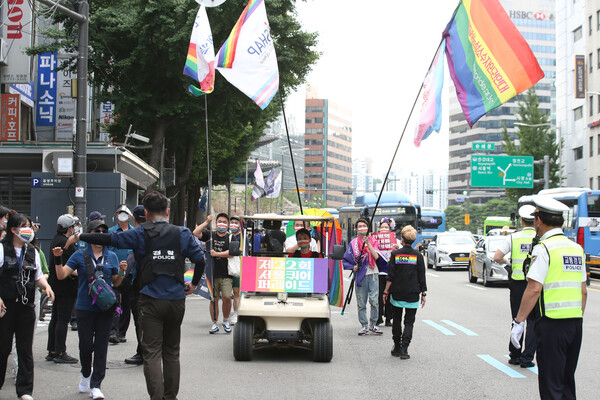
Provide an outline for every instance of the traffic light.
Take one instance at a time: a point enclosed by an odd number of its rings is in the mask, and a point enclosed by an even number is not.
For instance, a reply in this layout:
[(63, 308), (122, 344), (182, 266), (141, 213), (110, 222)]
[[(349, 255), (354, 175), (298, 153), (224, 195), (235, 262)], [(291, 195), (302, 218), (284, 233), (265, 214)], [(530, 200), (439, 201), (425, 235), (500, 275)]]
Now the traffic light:
[(470, 225), (470, 214), (465, 214), (465, 225)]
[(466, 196), (467, 194), (468, 196), (468, 192), (469, 191), (465, 190), (461, 193)]

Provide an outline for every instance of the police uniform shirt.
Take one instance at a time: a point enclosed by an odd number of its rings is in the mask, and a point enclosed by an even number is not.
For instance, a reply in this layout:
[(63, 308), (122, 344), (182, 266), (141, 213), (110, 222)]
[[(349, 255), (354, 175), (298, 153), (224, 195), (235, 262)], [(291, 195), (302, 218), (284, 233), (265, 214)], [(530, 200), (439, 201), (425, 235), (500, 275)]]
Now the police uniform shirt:
[[(532, 251), (532, 262), (529, 270), (527, 274), (527, 278), (543, 284), (548, 273), (549, 265), (549, 255), (546, 249), (542, 244), (537, 244)], [(564, 233), (560, 228), (554, 228), (547, 232), (541, 237), (540, 242), (552, 236)], [(582, 282), (587, 282), (587, 276), (585, 266), (582, 270)]]
[[(499, 250), (505, 255), (510, 255), (512, 251), (512, 235), (509, 235), (505, 241), (501, 243), (497, 250)], [(525, 232), (530, 230), (534, 230), (534, 229), (530, 227), (525, 227), (527, 228), (523, 228), (520, 232)]]
[[(36, 266), (35, 281), (37, 281), (43, 276), (40, 257), (38, 252), (36, 250), (35, 255), (35, 264)], [(0, 268), (2, 268), (4, 263), (4, 246), (0, 245)], [(16, 247), (14, 248), (16, 256), (20, 259), (24, 245), (21, 249)], [(30, 244), (27, 246), (31, 246)]]

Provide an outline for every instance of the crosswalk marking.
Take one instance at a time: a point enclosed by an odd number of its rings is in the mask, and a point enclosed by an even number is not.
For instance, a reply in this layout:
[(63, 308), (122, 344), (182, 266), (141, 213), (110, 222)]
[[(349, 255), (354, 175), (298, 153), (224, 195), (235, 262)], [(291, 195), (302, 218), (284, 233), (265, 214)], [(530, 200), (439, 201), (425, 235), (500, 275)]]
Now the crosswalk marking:
[(508, 366), (502, 363), (489, 355), (478, 354), (477, 356), (489, 364), (507, 375), (512, 378), (526, 378), (525, 376), (519, 373)]
[(465, 286), (475, 289), (482, 290), (487, 290), (486, 288), (472, 285), (468, 284), (465, 284)]
[(441, 320), (442, 322), (459, 330), (469, 336), (479, 336), (476, 333), (464, 327), (449, 320)]
[[(536, 366), (531, 367), (525, 368), (531, 371), (537, 375), (538, 375), (538, 367)], [(509, 355), (505, 355), (506, 358), (509, 359), (510, 359), (510, 356)]]
[(423, 322), (429, 325), (438, 330), (444, 334), (448, 336), (452, 336), (456, 334), (454, 333), (443, 326), (440, 325), (430, 320), (423, 320)]
[(440, 278), (438, 277), (440, 276), (433, 273), (427, 272), (426, 274), (427, 276), (431, 276), (433, 277)]

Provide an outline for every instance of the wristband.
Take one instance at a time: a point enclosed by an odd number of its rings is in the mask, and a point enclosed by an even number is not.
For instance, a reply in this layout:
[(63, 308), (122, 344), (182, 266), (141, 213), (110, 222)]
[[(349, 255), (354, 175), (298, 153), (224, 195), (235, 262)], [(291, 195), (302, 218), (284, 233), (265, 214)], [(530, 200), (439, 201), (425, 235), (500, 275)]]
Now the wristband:
[(423, 297), (426, 297), (426, 293), (421, 293), (422, 298)]
[(384, 290), (383, 294), (385, 295), (389, 295), (389, 292), (385, 292)]

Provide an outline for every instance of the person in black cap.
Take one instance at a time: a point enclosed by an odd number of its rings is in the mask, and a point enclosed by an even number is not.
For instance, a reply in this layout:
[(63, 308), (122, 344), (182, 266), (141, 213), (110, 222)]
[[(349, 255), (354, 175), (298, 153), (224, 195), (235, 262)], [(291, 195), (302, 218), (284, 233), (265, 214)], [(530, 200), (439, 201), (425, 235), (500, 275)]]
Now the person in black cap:
[(89, 215), (88, 219), (89, 221), (90, 222), (95, 220), (99, 220), (103, 223), (106, 217), (106, 216), (97, 211), (92, 211)]
[[(73, 364), (79, 361), (66, 353), (66, 343), (68, 328), (74, 307), (77, 294), (77, 281), (76, 277), (71, 276), (64, 280), (60, 280), (57, 276), (54, 257), (49, 257), (49, 275), (48, 282), (51, 286), (55, 294), (55, 300), (52, 305), (52, 310), (51, 319), (48, 328), (47, 351), (46, 361), (53, 361), (57, 363), (64, 363)], [(64, 214), (58, 218), (57, 223), (56, 236), (51, 240), (50, 249), (57, 247), (64, 247), (69, 237), (74, 234), (76, 227), (76, 220), (69, 214)], [(62, 253), (61, 265), (64, 265), (69, 258), (76, 250), (75, 246), (71, 245)]]
[(564, 223), (563, 212), (568, 212), (569, 208), (561, 202), (546, 196), (532, 196), (536, 209), (534, 213), (534, 228), (541, 241), (533, 248), (531, 265), (527, 275), (528, 282), (511, 334), (511, 342), (518, 350), (524, 328), (525, 320), (534, 308), (540, 312), (535, 327), (535, 333), (537, 340), (537, 355), (539, 392), (542, 399), (576, 399), (575, 375), (582, 339), (582, 322), (587, 298), (585, 254), (580, 245), (567, 238), (560, 228)]

